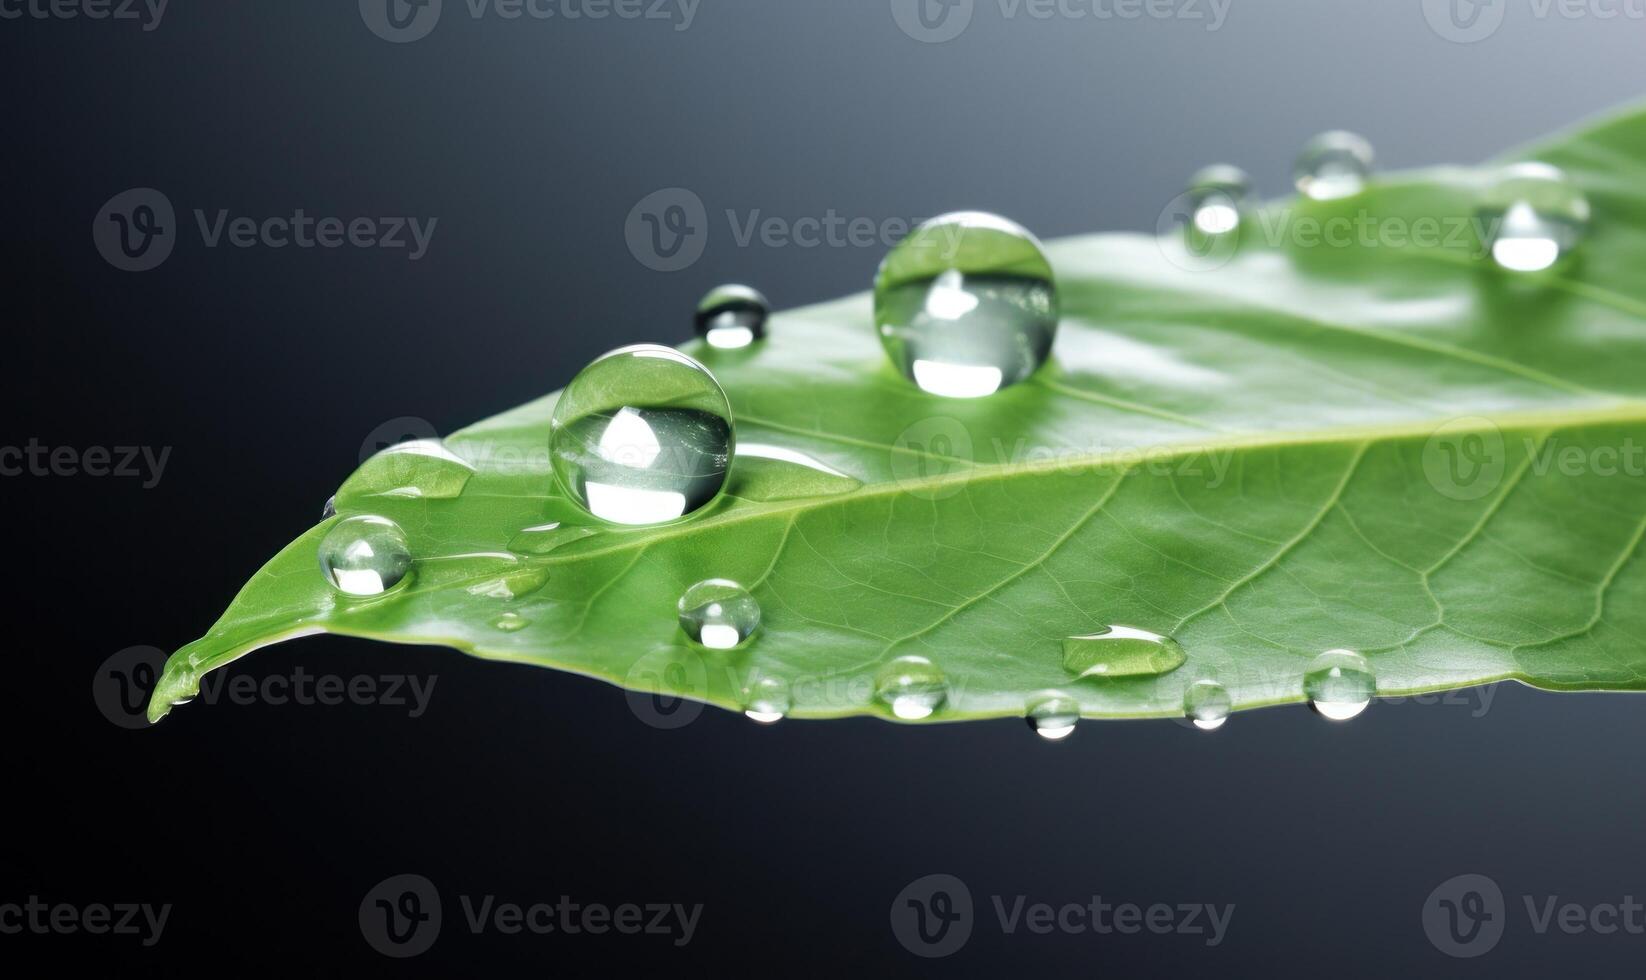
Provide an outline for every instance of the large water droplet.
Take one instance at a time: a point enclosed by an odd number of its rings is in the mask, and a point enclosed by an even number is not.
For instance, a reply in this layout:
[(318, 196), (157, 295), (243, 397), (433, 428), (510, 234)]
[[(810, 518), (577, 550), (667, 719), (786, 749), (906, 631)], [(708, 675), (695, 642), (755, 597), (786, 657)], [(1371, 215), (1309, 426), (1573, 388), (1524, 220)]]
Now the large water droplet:
[(783, 719), (792, 707), (789, 685), (778, 677), (762, 676), (743, 688), (743, 701), (747, 718), (762, 724), (772, 724)]
[(882, 342), (896, 367), (926, 392), (949, 397), (980, 397), (1029, 378), (1047, 359), (1058, 327), (1059, 305), (1052, 269), (1034, 235), (1005, 218), (979, 212), (961, 212), (935, 218), (919, 226), (887, 254), (877, 275), (874, 294), (875, 320)]
[(928, 717), (946, 702), (948, 692), (946, 679), (942, 671), (926, 658), (918, 656), (903, 656), (886, 663), (876, 676), (875, 695), (878, 700), (887, 705), (897, 718), (905, 720), (920, 720)]
[(764, 295), (749, 286), (732, 284), (717, 287), (704, 296), (697, 308), (695, 319), (696, 333), (710, 345), (720, 349), (740, 349), (764, 338), (770, 307)]
[(318, 547), (318, 561), (330, 585), (344, 594), (360, 597), (378, 596), (393, 590), (407, 579), (412, 566), (412, 553), (403, 530), (390, 519), (374, 516), (356, 516), (341, 520), (330, 529)]
[(1029, 702), (1026, 714), (1029, 725), (1039, 736), (1049, 741), (1060, 741), (1073, 733), (1080, 718), (1080, 704), (1073, 699), (1059, 695), (1046, 695)]
[(723, 488), (734, 444), (730, 405), (720, 385), (700, 363), (677, 351), (651, 344), (615, 350), (589, 365), (563, 390), (552, 416), (551, 454), (556, 476), (567, 494), (597, 517), (617, 524), (642, 525), (668, 522), (694, 512), (712, 501)]
[(1578, 246), (1590, 221), (1590, 206), (1585, 196), (1560, 169), (1540, 162), (1522, 162), (1502, 168), (1484, 193), (1477, 218), (1486, 235), (1491, 257), (1500, 266), (1511, 271), (1530, 272), (1548, 269)]
[(1352, 651), (1339, 649), (1324, 652), (1309, 665), (1304, 678), (1304, 693), (1318, 713), (1332, 720), (1339, 721), (1350, 719), (1364, 711), (1377, 691), (1375, 675), (1364, 657)]
[(1240, 168), (1225, 164), (1215, 164), (1199, 170), (1190, 179), (1188, 190), (1190, 217), (1188, 228), (1192, 244), (1202, 244), (1212, 237), (1225, 235), (1237, 230), (1252, 201), (1252, 185), (1250, 177)]
[(1373, 148), (1366, 139), (1354, 133), (1343, 131), (1329, 131), (1316, 136), (1305, 145), (1294, 166), (1294, 181), (1299, 192), (1314, 200), (1333, 200), (1357, 194), (1364, 188), (1373, 166)]
[(1124, 626), (1111, 626), (1095, 634), (1065, 638), (1063, 645), (1063, 667), (1078, 677), (1116, 678), (1161, 675), (1176, 669), (1186, 661), (1186, 656), (1180, 645), (1169, 637), (1148, 631)]
[(678, 602), (678, 617), (681, 628), (692, 641), (710, 650), (731, 650), (746, 642), (759, 626), (762, 614), (757, 600), (738, 583), (724, 579), (710, 579), (698, 583), (687, 589)]
[(451, 451), (442, 441), (435, 439), (420, 439), (393, 445), (373, 455), (341, 487), (338, 494), (346, 499), (362, 496), (381, 495), (444, 499), (457, 498), (475, 471), (474, 467)]
[(1221, 728), (1226, 721), (1232, 709), (1232, 698), (1222, 684), (1212, 680), (1198, 680), (1185, 691), (1184, 704), (1185, 716), (1199, 729), (1209, 731)]

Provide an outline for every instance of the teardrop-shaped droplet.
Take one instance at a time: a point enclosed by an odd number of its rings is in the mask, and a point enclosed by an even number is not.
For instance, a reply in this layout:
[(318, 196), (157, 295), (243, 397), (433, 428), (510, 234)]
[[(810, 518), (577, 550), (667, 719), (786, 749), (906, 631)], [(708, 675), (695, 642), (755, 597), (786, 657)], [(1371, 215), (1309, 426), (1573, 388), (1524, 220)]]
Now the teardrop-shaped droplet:
[(1066, 638), (1063, 643), (1063, 667), (1076, 677), (1118, 678), (1161, 675), (1176, 669), (1186, 661), (1186, 656), (1181, 646), (1172, 638), (1148, 631), (1124, 626), (1111, 626), (1098, 633)]
[(1491, 258), (1504, 269), (1519, 272), (1535, 272), (1551, 267), (1576, 248), (1586, 232), (1590, 218), (1590, 205), (1580, 189), (1559, 168), (1539, 162), (1522, 162), (1502, 168), (1484, 193), (1478, 215), (1478, 225), (1486, 236)]
[(390, 519), (376, 516), (356, 516), (341, 520), (328, 531), (318, 547), (318, 561), (329, 583), (338, 591), (351, 596), (366, 597), (382, 595), (394, 589), (407, 579), (412, 567), (412, 554), (404, 531)]
[(743, 699), (746, 717), (761, 724), (773, 724), (783, 719), (792, 707), (789, 685), (779, 677), (762, 676), (746, 686), (743, 691)]
[(1073, 699), (1059, 695), (1046, 695), (1031, 701), (1027, 708), (1026, 717), (1031, 728), (1041, 737), (1049, 741), (1060, 741), (1073, 733), (1080, 718), (1080, 704)]
[(928, 717), (945, 703), (948, 694), (946, 678), (941, 670), (925, 657), (915, 656), (903, 656), (886, 663), (876, 676), (875, 697), (889, 708), (895, 717), (905, 720), (920, 720)]
[(551, 456), (557, 479), (567, 495), (598, 518), (622, 525), (650, 525), (675, 520), (703, 508), (721, 492), (734, 446), (732, 415), (725, 393), (705, 367), (680, 352), (653, 344), (615, 350), (589, 365), (563, 390), (552, 415)]
[(940, 216), (920, 225), (888, 253), (880, 268), (874, 290), (875, 319), (880, 338), (894, 365), (925, 392), (948, 397), (981, 397), (1029, 378), (1047, 359), (1058, 327), (1059, 305), (1053, 273), (1039, 242), (1024, 228), (1002, 217), (980, 212), (963, 212)]
[(1209, 238), (1230, 234), (1238, 229), (1252, 202), (1252, 183), (1250, 177), (1240, 168), (1225, 164), (1214, 164), (1200, 170), (1190, 178), (1188, 190), (1189, 221), (1188, 226), (1192, 244), (1202, 244)]
[(1294, 166), (1294, 181), (1299, 192), (1315, 200), (1332, 200), (1352, 196), (1363, 190), (1371, 173), (1374, 160), (1372, 145), (1363, 137), (1347, 131), (1329, 131), (1316, 136), (1305, 145)]
[(724, 579), (709, 579), (690, 586), (677, 602), (680, 627), (693, 642), (712, 650), (731, 650), (747, 642), (760, 624), (761, 612), (757, 599), (738, 583)]
[(1200, 680), (1189, 686), (1184, 696), (1184, 710), (1186, 718), (1197, 728), (1208, 732), (1223, 727), (1232, 709), (1232, 698), (1224, 686), (1214, 680)]
[(1316, 711), (1328, 719), (1339, 721), (1350, 719), (1363, 712), (1377, 692), (1375, 675), (1364, 657), (1353, 651), (1338, 649), (1324, 652), (1309, 665), (1304, 678), (1304, 692)]
[(323, 521), (329, 519), (337, 514), (336, 503), (336, 496), (335, 494), (328, 498), (323, 506), (321, 518)]
[(740, 349), (764, 338), (770, 307), (766, 297), (757, 290), (743, 285), (730, 284), (717, 287), (704, 296), (697, 308), (695, 319), (695, 332), (711, 346), (721, 349)]
[(571, 542), (595, 535), (597, 531), (593, 528), (581, 525), (568, 525), (557, 522), (524, 528), (511, 539), (508, 545), (510, 551), (520, 554), (538, 556), (545, 555)]
[(341, 487), (338, 495), (346, 499), (375, 495), (401, 496), (434, 499), (448, 499), (458, 497), (475, 472), (474, 467), (449, 449), (440, 439), (419, 439), (391, 446), (373, 455)]
[(529, 620), (517, 613), (509, 612), (501, 615), (494, 619), (492, 624), (496, 629), (508, 633), (518, 632), (529, 625)]

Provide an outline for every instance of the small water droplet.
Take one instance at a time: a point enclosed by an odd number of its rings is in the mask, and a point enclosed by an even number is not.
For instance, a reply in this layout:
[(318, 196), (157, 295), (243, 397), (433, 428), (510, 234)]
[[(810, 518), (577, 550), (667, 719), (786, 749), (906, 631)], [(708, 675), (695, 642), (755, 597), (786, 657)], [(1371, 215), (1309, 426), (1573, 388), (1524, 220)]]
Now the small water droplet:
[[(508, 600), (516, 599), (533, 593), (541, 589), (550, 580), (550, 571), (546, 566), (538, 564), (524, 564), (509, 569), (493, 578), (488, 578), (468, 586), (466, 590), (470, 595)], [(478, 556), (483, 560), (488, 556)]]
[(418, 439), (391, 446), (373, 455), (341, 487), (338, 494), (346, 499), (364, 496), (382, 495), (437, 499), (457, 498), (476, 471), (474, 467), (451, 451), (440, 439)]
[(322, 521), (329, 519), (337, 515), (336, 504), (336, 494), (329, 497), (323, 506), (321, 517)]
[(731, 409), (725, 394), (708, 370), (692, 358), (664, 346), (640, 345), (608, 353), (581, 371), (561, 394), (552, 416), (551, 455), (556, 475), (566, 494), (598, 518), (623, 525), (649, 525), (676, 520), (701, 508), (717, 497), (724, 485), (734, 445)]
[(874, 289), (874, 317), (883, 344), (894, 365), (924, 391), (941, 396), (965, 398), (984, 396), (1029, 378), (1048, 358), (1058, 326), (1059, 304), (1052, 269), (1036, 237), (1010, 220), (981, 212), (960, 212), (935, 218), (920, 225), (888, 253), (879, 270)]
[(1294, 166), (1294, 181), (1299, 193), (1316, 200), (1334, 200), (1358, 194), (1363, 190), (1372, 170), (1374, 159), (1372, 145), (1363, 137), (1347, 131), (1329, 131), (1316, 136), (1305, 145)]
[(765, 676), (758, 679), (744, 688), (743, 695), (746, 717), (762, 724), (773, 724), (783, 719), (791, 709), (791, 696), (788, 684), (780, 678)]
[(1026, 714), (1029, 725), (1039, 736), (1049, 741), (1059, 741), (1071, 735), (1080, 719), (1080, 704), (1073, 699), (1059, 695), (1046, 695), (1030, 702)]
[(1199, 170), (1190, 179), (1188, 190), (1190, 215), (1188, 230), (1194, 242), (1204, 242), (1207, 238), (1225, 235), (1237, 230), (1252, 201), (1252, 185), (1250, 177), (1240, 168), (1225, 164), (1215, 164)]
[(904, 720), (919, 720), (929, 717), (947, 701), (947, 683), (943, 672), (924, 656), (903, 656), (890, 661), (876, 674), (875, 697), (889, 707), (895, 717)]
[(1161, 675), (1176, 669), (1186, 661), (1186, 656), (1180, 645), (1172, 638), (1148, 631), (1124, 626), (1111, 626), (1096, 634), (1068, 637), (1063, 642), (1063, 665), (1070, 673), (1080, 677), (1117, 678)]
[(577, 540), (592, 536), (598, 533), (594, 528), (580, 525), (569, 525), (556, 522), (522, 529), (508, 543), (509, 550), (521, 554), (539, 556), (547, 554), (558, 548)]
[(1479, 226), (1485, 230), (1492, 259), (1502, 268), (1518, 272), (1532, 272), (1550, 268), (1579, 245), (1590, 220), (1590, 205), (1580, 189), (1558, 168), (1539, 162), (1522, 162), (1502, 168), (1484, 193), (1478, 214)]
[(1224, 725), (1232, 709), (1232, 699), (1225, 687), (1214, 680), (1200, 680), (1189, 686), (1185, 694), (1184, 703), (1185, 715), (1196, 728), (1207, 731), (1219, 729)]
[(677, 608), (680, 627), (692, 641), (710, 650), (731, 650), (745, 643), (760, 625), (761, 613), (757, 600), (738, 583), (724, 579), (709, 579), (691, 586), (680, 598)]
[(517, 613), (509, 612), (499, 616), (492, 621), (494, 628), (507, 633), (517, 632), (529, 625), (529, 620)]
[(695, 319), (695, 332), (711, 346), (721, 349), (740, 349), (764, 338), (770, 307), (766, 297), (757, 290), (744, 285), (730, 284), (717, 287), (704, 296), (697, 308)]
[(1334, 721), (1349, 720), (1364, 711), (1377, 691), (1375, 675), (1364, 657), (1353, 651), (1338, 649), (1324, 652), (1309, 665), (1304, 678), (1304, 693), (1318, 713)]
[(743, 499), (770, 502), (831, 496), (852, 492), (862, 487), (862, 483), (808, 454), (785, 447), (769, 444), (741, 442), (737, 448), (736, 495)]
[(339, 521), (325, 535), (318, 548), (319, 564), (328, 581), (338, 591), (351, 596), (366, 597), (381, 595), (394, 589), (407, 579), (412, 567), (412, 553), (403, 530), (391, 520), (376, 516), (355, 516)]

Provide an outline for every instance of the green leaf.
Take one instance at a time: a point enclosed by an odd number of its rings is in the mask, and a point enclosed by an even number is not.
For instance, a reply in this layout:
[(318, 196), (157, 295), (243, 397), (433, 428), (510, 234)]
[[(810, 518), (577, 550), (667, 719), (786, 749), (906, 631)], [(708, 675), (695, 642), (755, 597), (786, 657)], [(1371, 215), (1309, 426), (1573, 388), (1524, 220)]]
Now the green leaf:
[[(409, 585), (379, 600), (346, 600), (327, 587), (314, 554), (331, 521), (304, 533), (251, 580), (209, 634), (171, 657), (149, 709), (154, 720), (197, 690), (201, 675), (261, 646), (317, 631), (456, 648), (485, 658), (532, 663), (739, 709), (752, 678), (787, 680), (797, 718), (891, 713), (873, 697), (877, 668), (900, 655), (925, 656), (947, 675), (950, 696), (932, 721), (1022, 715), (1030, 699), (1061, 691), (1091, 717), (1179, 716), (1186, 687), (1203, 677), (1222, 681), (1239, 709), (1301, 701), (1305, 668), (1323, 649), (1348, 647), (1366, 654), (1383, 695), (1433, 691), (1511, 678), (1553, 690), (1646, 688), (1646, 564), (1636, 561), (1646, 520), (1646, 117), (1635, 111), (1512, 156), (1560, 165), (1591, 198), (1595, 220), (1576, 257), (1541, 275), (1509, 274), (1484, 261), (1471, 220), (1484, 169), (1438, 169), (1387, 176), (1347, 201), (1278, 201), (1247, 222), (1238, 254), (1212, 269), (1170, 239), (1111, 233), (1052, 244), (1064, 315), (1052, 362), (1028, 382), (980, 400), (945, 400), (921, 393), (887, 365), (864, 295), (774, 316), (767, 339), (742, 352), (687, 345), (721, 380), (735, 407), (739, 451), (724, 498), (682, 523), (635, 531), (597, 526), (557, 494), (546, 451), (553, 394), (449, 437), (450, 454), (392, 454), (372, 460), (338, 494), (340, 514), (382, 514), (404, 526), (417, 560)], [(746, 649), (718, 654), (689, 649), (676, 623), (675, 601), (691, 583), (714, 576), (745, 583), (763, 608), (763, 627)], [(1114, 625), (1174, 638), (1187, 661), (1164, 674), (1138, 673), (1136, 648), (1106, 677), (1072, 638)]]

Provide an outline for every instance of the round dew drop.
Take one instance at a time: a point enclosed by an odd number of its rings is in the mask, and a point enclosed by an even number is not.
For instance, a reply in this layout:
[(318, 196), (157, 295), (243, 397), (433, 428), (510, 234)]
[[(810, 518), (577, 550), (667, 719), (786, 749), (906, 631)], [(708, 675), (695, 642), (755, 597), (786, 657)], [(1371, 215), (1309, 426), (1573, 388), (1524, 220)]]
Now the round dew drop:
[(412, 554), (404, 531), (390, 519), (374, 516), (356, 516), (341, 520), (330, 529), (319, 545), (318, 558), (323, 574), (334, 589), (349, 596), (368, 597), (383, 595), (397, 588), (408, 578), (412, 565)]
[(1376, 677), (1364, 656), (1352, 651), (1339, 649), (1324, 652), (1309, 665), (1304, 678), (1304, 693), (1318, 713), (1331, 720), (1342, 721), (1355, 717), (1365, 710), (1376, 693)]
[(918, 656), (907, 656), (897, 658), (885, 665), (876, 676), (875, 697), (890, 709), (895, 717), (908, 721), (921, 720), (930, 716), (946, 702), (948, 693), (946, 679), (942, 671), (926, 658)]
[(1497, 173), (1484, 194), (1477, 214), (1478, 226), (1484, 230), (1489, 255), (1498, 266), (1514, 272), (1535, 272), (1551, 267), (1576, 248), (1587, 230), (1591, 215), (1589, 201), (1562, 170), (1540, 162), (1524, 162), (1507, 166)]
[(738, 349), (747, 347), (765, 337), (766, 325), (770, 312), (769, 302), (759, 291), (744, 285), (730, 284), (715, 288), (705, 295), (697, 307), (695, 318), (695, 333), (711, 346), (720, 349)]
[(1253, 195), (1251, 178), (1240, 168), (1225, 164), (1214, 164), (1196, 172), (1190, 179), (1187, 193), (1190, 216), (1187, 230), (1193, 244), (1215, 237), (1229, 234), (1238, 230), (1245, 214), (1251, 207)]
[(1080, 719), (1080, 704), (1073, 699), (1059, 695), (1049, 695), (1031, 701), (1026, 712), (1026, 718), (1031, 729), (1042, 738), (1049, 741), (1061, 741), (1073, 733)]
[(1316, 136), (1305, 145), (1294, 166), (1294, 182), (1300, 194), (1315, 200), (1333, 200), (1352, 196), (1362, 192), (1371, 173), (1374, 159), (1372, 145), (1363, 137), (1347, 131), (1330, 131)]
[(1184, 694), (1184, 714), (1195, 727), (1205, 731), (1217, 730), (1224, 725), (1232, 709), (1232, 698), (1222, 684), (1211, 680), (1200, 680), (1191, 685)]
[(788, 684), (778, 677), (761, 677), (743, 689), (743, 697), (746, 716), (759, 724), (774, 724), (784, 718), (791, 708), (791, 698)]
[(1026, 229), (1004, 218), (980, 212), (961, 212), (935, 218), (920, 225), (888, 253), (879, 270), (874, 287), (874, 317), (880, 339), (895, 367), (924, 391), (940, 396), (966, 398), (985, 396), (1027, 379), (1048, 359), (1058, 326), (1059, 304), (1052, 270), (1039, 242)]
[(756, 599), (738, 583), (724, 579), (711, 579), (697, 583), (686, 590), (677, 603), (678, 618), (682, 631), (695, 643), (710, 650), (732, 650), (747, 642), (760, 624), (761, 611)]
[(563, 390), (551, 420), (550, 454), (557, 480), (566, 494), (595, 517), (620, 525), (654, 525), (676, 520), (708, 505), (722, 490), (735, 445), (731, 410), (726, 395), (709, 371), (691, 357), (664, 346), (641, 345), (613, 351), (590, 364)]

